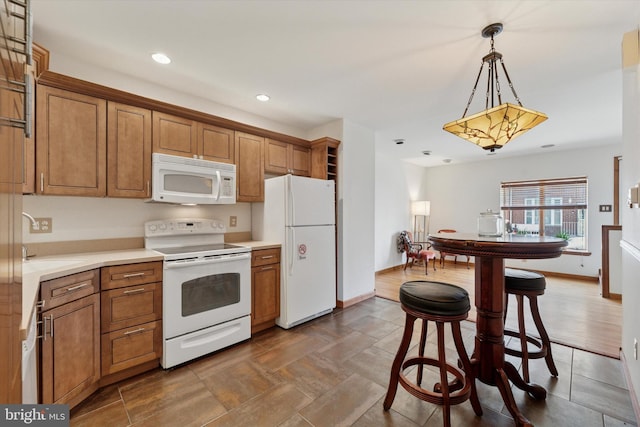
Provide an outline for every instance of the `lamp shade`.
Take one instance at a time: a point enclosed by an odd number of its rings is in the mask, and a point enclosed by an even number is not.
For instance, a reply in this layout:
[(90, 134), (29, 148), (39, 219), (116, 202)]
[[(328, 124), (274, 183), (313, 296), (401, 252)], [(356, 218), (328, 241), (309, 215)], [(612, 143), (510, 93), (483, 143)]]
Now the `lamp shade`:
[(516, 105), (507, 102), (497, 106), (470, 116), (445, 124), (442, 129), (471, 142), (485, 149), (492, 151), (503, 146), (516, 137), (523, 134), (547, 119), (545, 114)]
[(415, 201), (413, 202), (412, 203), (412, 214), (415, 215), (429, 216), (430, 214), (430, 201)]

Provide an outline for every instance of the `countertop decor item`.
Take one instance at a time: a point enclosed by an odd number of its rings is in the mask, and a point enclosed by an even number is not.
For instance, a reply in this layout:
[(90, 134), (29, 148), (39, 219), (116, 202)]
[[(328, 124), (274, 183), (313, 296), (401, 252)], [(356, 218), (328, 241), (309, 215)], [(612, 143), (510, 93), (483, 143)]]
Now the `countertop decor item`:
[[(504, 26), (500, 23), (494, 23), (484, 28), (481, 33), (482, 37), (491, 39), (491, 50), (484, 58), (462, 118), (445, 124), (443, 129), (492, 152), (502, 147), (514, 138), (528, 131), (549, 118), (543, 113), (538, 112), (523, 107), (512, 83), (503, 61), (502, 54), (496, 51), (494, 47), (494, 36), (502, 32)], [(485, 107), (484, 111), (465, 117), (468, 111), (484, 68), (485, 64), (488, 64), (488, 71)], [(517, 104), (503, 102), (499, 78), (497, 62), (499, 62), (506, 78), (506, 82), (511, 89)], [(494, 105), (497, 94), (498, 106)]]
[(478, 235), (484, 237), (499, 237), (503, 235), (504, 227), (504, 222), (502, 217), (499, 213), (495, 212), (488, 208), (486, 212), (481, 212), (479, 216), (477, 221), (478, 229)]

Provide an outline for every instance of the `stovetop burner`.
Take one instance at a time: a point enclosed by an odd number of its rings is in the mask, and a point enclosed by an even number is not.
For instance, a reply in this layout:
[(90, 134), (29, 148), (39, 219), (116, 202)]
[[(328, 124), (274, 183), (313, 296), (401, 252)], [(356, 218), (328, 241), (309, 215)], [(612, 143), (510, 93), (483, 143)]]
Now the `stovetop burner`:
[(165, 255), (186, 254), (198, 252), (219, 253), (230, 253), (245, 252), (249, 250), (249, 248), (242, 246), (224, 243), (219, 244), (209, 244), (178, 247), (154, 248), (154, 250)]

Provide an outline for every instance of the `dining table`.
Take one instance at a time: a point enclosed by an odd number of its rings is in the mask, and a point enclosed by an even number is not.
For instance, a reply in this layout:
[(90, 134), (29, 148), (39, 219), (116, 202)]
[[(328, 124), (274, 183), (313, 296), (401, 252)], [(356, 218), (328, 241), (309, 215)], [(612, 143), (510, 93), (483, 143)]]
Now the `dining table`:
[(533, 425), (519, 410), (510, 387), (510, 382), (536, 399), (545, 399), (547, 393), (543, 386), (527, 382), (523, 379), (514, 365), (505, 359), (504, 329), (505, 293), (505, 259), (538, 259), (555, 258), (561, 256), (568, 241), (563, 239), (549, 236), (506, 234), (499, 236), (481, 236), (476, 233), (436, 233), (428, 236), (433, 249), (444, 252), (473, 256), (475, 268), (474, 292), (474, 303), (477, 311), (475, 344), (471, 359), (471, 377), (498, 388), (506, 407), (518, 426), (529, 426)]

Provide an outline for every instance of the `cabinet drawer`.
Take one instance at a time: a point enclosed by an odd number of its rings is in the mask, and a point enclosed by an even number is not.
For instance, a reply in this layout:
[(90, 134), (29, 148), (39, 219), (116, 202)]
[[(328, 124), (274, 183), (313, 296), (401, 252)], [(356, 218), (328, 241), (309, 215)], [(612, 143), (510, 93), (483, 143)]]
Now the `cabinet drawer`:
[(47, 310), (92, 294), (99, 291), (99, 270), (95, 269), (50, 280), (41, 282), (41, 298), (44, 302), (43, 310)]
[(270, 264), (276, 263), (280, 263), (280, 258), (281, 248), (274, 248), (272, 249), (266, 249), (256, 250), (252, 251), (252, 267)]
[(157, 320), (162, 317), (162, 285), (159, 281), (155, 283), (146, 284), (103, 291), (101, 294), (101, 328), (102, 332), (109, 332)]
[(162, 261), (155, 261), (153, 262), (139, 263), (105, 267), (101, 268), (101, 289), (112, 289), (147, 283), (162, 282)]
[(156, 321), (130, 327), (113, 332), (102, 334), (101, 345), (102, 351), (102, 375), (104, 376), (160, 358), (162, 354), (162, 321)]

